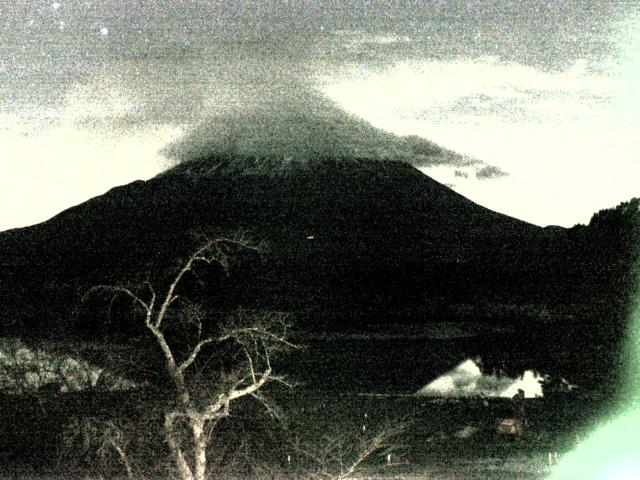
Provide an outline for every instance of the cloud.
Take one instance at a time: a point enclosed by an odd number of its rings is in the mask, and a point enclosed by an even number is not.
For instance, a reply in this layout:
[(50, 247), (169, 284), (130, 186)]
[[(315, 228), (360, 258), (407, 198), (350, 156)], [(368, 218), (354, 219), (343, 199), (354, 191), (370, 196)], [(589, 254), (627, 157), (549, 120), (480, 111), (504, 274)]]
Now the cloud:
[(163, 161), (158, 152), (167, 142), (181, 135), (182, 129), (176, 125), (148, 123), (137, 115), (135, 103), (123, 93), (113, 88), (101, 88), (97, 85), (75, 85), (57, 106), (35, 110), (24, 108), (0, 116), (0, 204), (8, 206), (0, 217), (0, 230), (25, 226), (48, 219), (62, 210), (103, 193), (114, 186), (138, 179), (149, 179), (161, 170)]
[(559, 72), (540, 70), (528, 65), (504, 62), (497, 58), (486, 56), (474, 59), (465, 58), (445, 61), (437, 60), (402, 60), (381, 69), (369, 69), (357, 66), (346, 69), (334, 76), (322, 76), (321, 81), (323, 90), (332, 99), (347, 110), (370, 121), (375, 125), (396, 131), (418, 133), (421, 125), (431, 125), (455, 122), (459, 124), (472, 125), (489, 122), (538, 124), (572, 122), (579, 118), (592, 118), (597, 115), (611, 113), (609, 103), (622, 84), (602, 74), (596, 73), (581, 59), (575, 61), (573, 65)]
[[(182, 0), (160, 3), (149, 0), (102, 3), (66, 0), (54, 17), (49, 6), (17, 5), (0, 28), (5, 43), (0, 74), (2, 111), (11, 113), (12, 122), (3, 151), (22, 145), (22, 129), (37, 135), (60, 178), (71, 178), (83, 155), (88, 170), (104, 168), (88, 154), (85, 146), (100, 143), (100, 160), (122, 171), (118, 181), (132, 181), (140, 174), (124, 165), (140, 154), (141, 140), (151, 133), (144, 158), (159, 158), (159, 148), (176, 161), (229, 148), (255, 153), (305, 158), (335, 154), (407, 160), (421, 166), (485, 165), (472, 159), (479, 158), (510, 173), (509, 183), (520, 177), (539, 183), (552, 181), (536, 163), (554, 158), (546, 151), (532, 152), (549, 142), (536, 133), (558, 121), (571, 122), (589, 112), (606, 110), (613, 116), (628, 110), (630, 119), (637, 109), (627, 108), (638, 91), (630, 89), (623, 102), (610, 103), (610, 81), (593, 68), (594, 48), (592, 23), (602, 32), (609, 32), (611, 14), (573, 4), (570, 17), (562, 5), (550, 4), (540, 10), (535, 2), (526, 2), (515, 10), (505, 3), (492, 9), (456, 2), (434, 2), (390, 7), (361, 0), (350, 0), (348, 9), (308, 2), (242, 1), (238, 3)], [(475, 178), (455, 183), (476, 201), (500, 211), (518, 204), (516, 196), (495, 193), (508, 182), (479, 182)], [(0, 169), (15, 170), (14, 162), (40, 166), (42, 150), (26, 146), (20, 154), (0, 165)], [(615, 136), (598, 142), (616, 147), (606, 158), (621, 158), (635, 150)], [(529, 120), (522, 136), (505, 134), (505, 126), (520, 117)], [(525, 218), (531, 209), (541, 209), (537, 190), (523, 209), (507, 213)], [(21, 188), (35, 199), (43, 186), (25, 176)], [(570, 21), (586, 27), (550, 31), (540, 26), (565, 24)], [(562, 144), (580, 145), (604, 158), (595, 146), (577, 139)], [(514, 21), (524, 42), (500, 33), (513, 31)], [(533, 174), (511, 163), (516, 161), (535, 165)], [(46, 183), (53, 196), (66, 197), (52, 182)], [(589, 214), (599, 205), (587, 205), (584, 195), (579, 202)], [(635, 187), (624, 173), (625, 194)], [(2, 199), (12, 204), (26, 204), (14, 196)], [(109, 25), (109, 36), (99, 36), (99, 27)], [(135, 151), (123, 148), (135, 136)], [(59, 30), (57, 20), (65, 21), (65, 30)], [(571, 165), (572, 172), (583, 169), (583, 165)], [(175, 131), (186, 133), (176, 142)], [(528, 191), (518, 184), (517, 194)]]
[(476, 178), (480, 180), (494, 179), (497, 178), (507, 176), (508, 174), (496, 166), (491, 166), (489, 165), (476, 170)]
[(530, 64), (509, 62), (497, 57), (440, 59), (405, 59), (382, 68), (367, 68), (357, 65), (322, 80), (323, 89), (329, 97), (346, 110), (380, 128), (402, 135), (420, 135), (454, 151), (472, 156), (495, 168), (467, 172), (471, 177), (461, 182), (451, 167), (449, 171), (431, 169), (425, 172), (443, 183), (455, 183), (459, 193), (488, 208), (540, 225), (556, 224), (569, 227), (579, 222), (587, 222), (594, 211), (611, 206), (637, 195), (637, 163), (634, 130), (638, 129), (638, 93), (637, 70), (623, 57), (619, 65), (603, 63), (588, 57), (578, 57), (559, 69), (539, 68)]
[(366, 122), (349, 115), (319, 99), (315, 108), (309, 112), (299, 108), (281, 109), (258, 109), (240, 114), (229, 114), (208, 118), (184, 137), (169, 145), (164, 151), (167, 156), (179, 162), (231, 152), (243, 155), (262, 157), (266, 156), (297, 161), (308, 161), (320, 158), (339, 157), (402, 161), (418, 166), (446, 164), (451, 165), (474, 165), (477, 161), (440, 147), (433, 143), (416, 136), (402, 137), (374, 128)]
[[(332, 72), (335, 65), (325, 54), (341, 44), (333, 35), (315, 37), (313, 42), (303, 35), (286, 35), (244, 40), (238, 43), (215, 38), (206, 45), (169, 44), (146, 49), (123, 62), (117, 69), (127, 69), (128, 75), (120, 84), (119, 90), (127, 92), (136, 107), (109, 119), (116, 124), (111, 127), (128, 129), (135, 124), (156, 122), (180, 125), (186, 132), (184, 137), (166, 146), (162, 153), (175, 162), (221, 153), (230, 149), (241, 154), (307, 160), (320, 157), (335, 156), (406, 161), (415, 165), (472, 165), (480, 163), (470, 157), (455, 153), (419, 136), (401, 136), (372, 126), (367, 121), (347, 112), (325, 95), (317, 75), (317, 71)], [(85, 118), (87, 122), (104, 121), (95, 115)]]
[[(245, 154), (302, 160), (332, 156), (408, 161), (416, 165), (474, 165), (478, 162), (417, 136), (402, 137), (375, 127), (344, 110), (323, 93), (316, 72), (334, 72), (335, 62), (324, 54), (337, 46), (335, 35), (307, 37), (303, 33), (238, 39), (183, 37), (148, 43), (141, 37), (120, 37), (125, 27), (111, 30), (108, 39), (79, 34), (78, 42), (65, 42), (67, 33), (54, 33), (49, 42), (38, 45), (48, 60), (42, 63), (24, 54), (34, 47), (30, 43), (8, 56), (5, 70), (0, 69), (0, 80), (13, 95), (2, 99), (0, 114), (0, 171), (2, 204), (15, 206), (0, 222), (0, 230), (40, 222), (63, 209), (100, 194), (115, 185), (153, 176), (174, 163), (231, 150)], [(8, 75), (11, 70), (21, 71), (21, 75)], [(88, 49), (93, 55), (81, 54)]]

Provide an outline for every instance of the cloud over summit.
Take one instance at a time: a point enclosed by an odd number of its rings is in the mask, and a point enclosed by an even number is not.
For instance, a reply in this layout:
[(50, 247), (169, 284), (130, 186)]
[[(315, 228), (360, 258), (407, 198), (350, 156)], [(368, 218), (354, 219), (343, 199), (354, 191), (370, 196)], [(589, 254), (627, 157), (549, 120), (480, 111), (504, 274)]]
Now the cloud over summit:
[(382, 160), (405, 161), (417, 166), (446, 164), (459, 166), (476, 164), (480, 162), (445, 149), (427, 140), (414, 136), (401, 137), (373, 127), (366, 122), (335, 108), (317, 96), (315, 106), (310, 111), (297, 107), (278, 105), (270, 109), (260, 108), (238, 114), (217, 115), (206, 119), (188, 134), (165, 148), (164, 153), (175, 162), (179, 162), (230, 153), (244, 156), (271, 157), (289, 161), (307, 161), (319, 158), (342, 157)]

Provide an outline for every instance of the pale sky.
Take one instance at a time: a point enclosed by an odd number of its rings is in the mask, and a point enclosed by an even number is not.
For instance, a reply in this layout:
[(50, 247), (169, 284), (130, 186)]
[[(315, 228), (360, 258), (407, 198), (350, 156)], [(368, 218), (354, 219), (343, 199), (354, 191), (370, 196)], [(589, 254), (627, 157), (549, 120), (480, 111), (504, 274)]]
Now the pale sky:
[[(2, 2), (0, 30), (0, 230), (36, 223), (119, 184), (151, 177), (169, 166), (168, 152), (184, 151), (194, 138), (241, 135), (246, 143), (263, 146), (265, 138), (276, 137), (272, 145), (304, 143), (316, 117), (332, 149), (361, 142), (363, 152), (396, 148), (388, 136), (362, 138), (363, 124), (397, 135), (417, 135), (484, 163), (467, 166), (446, 159), (421, 170), (485, 206), (540, 225), (586, 223), (594, 212), (638, 195), (640, 119), (640, 8), (639, 2), (467, 1), (384, 2), (355, 0), (341, 2), (299, 1), (121, 0)], [(492, 176), (486, 165), (497, 167), (508, 175)], [(330, 134), (333, 121), (340, 134)]]

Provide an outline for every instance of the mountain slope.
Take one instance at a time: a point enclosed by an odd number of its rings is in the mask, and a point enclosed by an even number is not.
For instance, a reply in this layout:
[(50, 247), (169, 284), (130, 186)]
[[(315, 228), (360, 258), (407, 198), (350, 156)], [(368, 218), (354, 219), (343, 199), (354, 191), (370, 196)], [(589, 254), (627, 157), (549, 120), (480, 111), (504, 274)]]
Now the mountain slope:
[(194, 234), (230, 234), (241, 228), (257, 241), (265, 240), (270, 244), (267, 260), (270, 270), (314, 272), (316, 283), (326, 273), (328, 281), (348, 274), (371, 276), (368, 272), (392, 273), (396, 277), (411, 268), (424, 269), (426, 264), (464, 263), (481, 257), (488, 261), (509, 262), (517, 249), (517, 239), (541, 236), (542, 229), (482, 208), (405, 164), (397, 162), (371, 162), (363, 160), (331, 159), (285, 166), (278, 170), (252, 167), (256, 159), (234, 159), (224, 158), (181, 165), (147, 182), (136, 182), (113, 190), (60, 214), (49, 221), (32, 227), (5, 232), (0, 235), (0, 258), (7, 270), (32, 282), (86, 286), (96, 283), (125, 281), (140, 271), (160, 271), (188, 253), (195, 243)]
[(512, 358), (514, 367), (557, 368), (560, 357), (566, 368), (582, 369), (581, 357), (589, 355), (589, 367), (611, 364), (623, 337), (624, 317), (631, 286), (628, 222), (617, 214), (596, 216), (589, 227), (543, 229), (481, 207), (402, 162), (328, 158), (305, 162), (286, 162), (271, 158), (224, 156), (183, 163), (151, 180), (122, 186), (64, 212), (37, 226), (0, 233), (0, 315), (3, 333), (58, 337), (80, 334), (93, 338), (141, 332), (128, 304), (78, 306), (85, 290), (96, 284), (138, 285), (146, 278), (161, 286), (204, 236), (231, 235), (239, 231), (267, 245), (262, 258), (237, 256), (228, 279), (217, 269), (200, 269), (187, 282), (185, 292), (214, 313), (238, 307), (285, 310), (306, 328), (369, 332), (375, 325), (469, 320), (508, 326), (509, 334), (474, 343), (488, 361), (495, 355)]

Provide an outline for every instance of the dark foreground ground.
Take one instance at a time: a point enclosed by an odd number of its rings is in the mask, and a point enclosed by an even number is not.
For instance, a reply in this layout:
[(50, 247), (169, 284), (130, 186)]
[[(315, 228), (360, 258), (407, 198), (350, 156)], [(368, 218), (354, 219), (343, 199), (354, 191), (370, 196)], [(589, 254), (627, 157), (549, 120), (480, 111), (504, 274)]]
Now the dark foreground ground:
[[(309, 478), (323, 471), (338, 473), (356, 459), (359, 451), (383, 431), (396, 432), (381, 449), (360, 465), (356, 478), (492, 479), (543, 478), (551, 471), (550, 460), (574, 448), (594, 423), (604, 404), (597, 398), (578, 392), (553, 397), (526, 400), (527, 425), (520, 437), (496, 433), (497, 420), (512, 415), (510, 401), (503, 399), (476, 399), (450, 400), (386, 395), (340, 394), (303, 388), (271, 391), (271, 397), (284, 414), (282, 422), (271, 419), (252, 403), (239, 404), (230, 418), (219, 426), (212, 438), (212, 472), (227, 478)], [(3, 399), (0, 435), (0, 478), (113, 478), (124, 475), (124, 470), (116, 457), (107, 451), (79, 425), (87, 418), (102, 426), (111, 420), (121, 427), (132, 465), (145, 478), (166, 478), (170, 472), (159, 427), (160, 414), (156, 391), (91, 399), (77, 394)]]
[[(612, 395), (603, 388), (593, 388), (604, 383), (581, 383), (579, 377), (569, 378), (582, 386), (574, 391), (525, 400), (526, 425), (521, 436), (497, 434), (497, 420), (514, 416), (510, 399), (490, 398), (453, 399), (416, 397), (415, 391), (466, 358), (478, 354), (486, 338), (435, 339), (431, 333), (428, 338), (383, 338), (378, 340), (351, 338), (325, 338), (306, 341), (305, 349), (276, 368), (299, 382), (292, 389), (270, 385), (265, 394), (281, 414), (279, 421), (269, 416), (263, 406), (253, 400), (234, 404), (230, 417), (219, 424), (211, 437), (211, 478), (338, 478), (380, 434), (394, 433), (359, 466), (355, 476), (360, 478), (455, 479), (531, 479), (547, 477), (557, 456), (573, 449), (609, 408)], [(42, 390), (23, 395), (0, 395), (0, 478), (123, 478), (126, 472), (104, 431), (116, 432), (134, 471), (140, 478), (173, 478), (161, 421), (167, 404), (167, 393), (152, 388), (115, 392), (97, 390), (69, 393)], [(502, 352), (507, 361), (517, 357), (521, 350), (505, 340)], [(124, 352), (122, 358), (136, 358)], [(82, 346), (74, 345), (73, 350), (80, 351)], [(501, 338), (493, 334), (490, 341)]]

